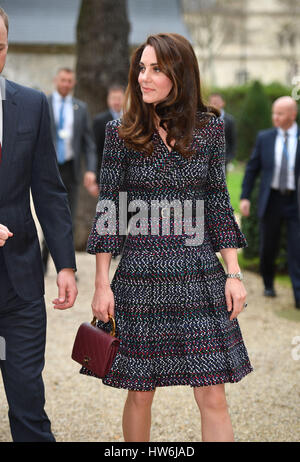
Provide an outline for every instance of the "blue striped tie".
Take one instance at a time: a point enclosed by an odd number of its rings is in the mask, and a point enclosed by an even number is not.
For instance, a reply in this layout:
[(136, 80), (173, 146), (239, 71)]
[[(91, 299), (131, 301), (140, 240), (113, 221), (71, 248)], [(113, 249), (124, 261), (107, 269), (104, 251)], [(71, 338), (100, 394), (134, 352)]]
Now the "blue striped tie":
[(280, 169), (279, 184), (279, 190), (283, 195), (286, 191), (288, 187), (288, 132), (284, 132), (284, 144), (283, 148), (281, 165)]
[(57, 132), (57, 153), (58, 163), (62, 165), (65, 161), (65, 140), (60, 135), (60, 130), (63, 130), (64, 126), (64, 112), (65, 98), (62, 98), (62, 100), (59, 115), (59, 120)]

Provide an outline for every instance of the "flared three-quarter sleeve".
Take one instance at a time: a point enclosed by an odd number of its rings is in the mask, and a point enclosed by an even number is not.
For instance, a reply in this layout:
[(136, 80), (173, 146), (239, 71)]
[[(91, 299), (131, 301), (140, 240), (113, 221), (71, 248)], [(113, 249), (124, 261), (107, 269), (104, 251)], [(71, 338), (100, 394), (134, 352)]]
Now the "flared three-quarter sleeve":
[(218, 118), (214, 118), (209, 124), (211, 143), (209, 155), (209, 165), (206, 183), (205, 193), (205, 226), (207, 226), (214, 251), (217, 252), (221, 249), (226, 248), (238, 248), (247, 247), (247, 242), (235, 219), (226, 183), (225, 168), (225, 146), (224, 123), (222, 119)]
[(100, 176), (100, 189), (96, 212), (92, 228), (87, 243), (87, 253), (94, 254), (101, 252), (110, 253), (114, 256), (121, 254), (125, 236), (120, 234), (119, 223), (119, 212), (120, 198), (119, 193), (123, 182), (126, 169), (126, 148), (123, 141), (119, 136), (118, 132), (118, 128), (120, 124), (120, 120), (114, 120), (107, 123), (105, 134), (105, 141)]

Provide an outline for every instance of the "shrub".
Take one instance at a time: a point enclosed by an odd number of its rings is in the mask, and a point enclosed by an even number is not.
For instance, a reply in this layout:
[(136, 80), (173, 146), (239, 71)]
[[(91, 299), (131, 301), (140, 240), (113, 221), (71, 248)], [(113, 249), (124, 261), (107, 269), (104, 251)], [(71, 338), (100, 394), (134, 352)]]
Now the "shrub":
[[(271, 106), (275, 99), (285, 95), (291, 95), (292, 88), (282, 85), (281, 83), (275, 82), (265, 85), (257, 81), (240, 86), (221, 88), (205, 88), (204, 93), (206, 97), (213, 92), (217, 92), (221, 94), (226, 102), (226, 111), (234, 116), (237, 124), (237, 145), (236, 160), (247, 161), (250, 155), (258, 131), (265, 128), (271, 127)], [(297, 118), (300, 122), (300, 110)]]
[(238, 160), (245, 160), (249, 159), (257, 134), (259, 130), (269, 128), (271, 125), (271, 104), (265, 92), (263, 87), (259, 82), (255, 81), (251, 86), (247, 94), (241, 107), (237, 122), (237, 129), (239, 138), (237, 156)]

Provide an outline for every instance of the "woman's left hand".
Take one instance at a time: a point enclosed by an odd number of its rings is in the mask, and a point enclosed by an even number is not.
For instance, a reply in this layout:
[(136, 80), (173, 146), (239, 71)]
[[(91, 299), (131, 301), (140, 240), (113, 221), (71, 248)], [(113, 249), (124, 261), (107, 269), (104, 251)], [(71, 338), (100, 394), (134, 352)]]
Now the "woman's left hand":
[(238, 279), (232, 278), (228, 278), (225, 285), (225, 294), (227, 306), (227, 310), (231, 313), (230, 320), (232, 320), (238, 316), (243, 309), (247, 294), (246, 290), (242, 282)]

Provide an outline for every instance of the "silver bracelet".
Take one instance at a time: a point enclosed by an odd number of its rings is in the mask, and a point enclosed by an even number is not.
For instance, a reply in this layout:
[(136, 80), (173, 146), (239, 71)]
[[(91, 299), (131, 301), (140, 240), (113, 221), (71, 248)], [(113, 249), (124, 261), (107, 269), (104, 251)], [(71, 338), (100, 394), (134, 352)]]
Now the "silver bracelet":
[(240, 280), (241, 282), (243, 279), (243, 273), (241, 272), (237, 272), (239, 273), (227, 273), (227, 278), (236, 278)]

